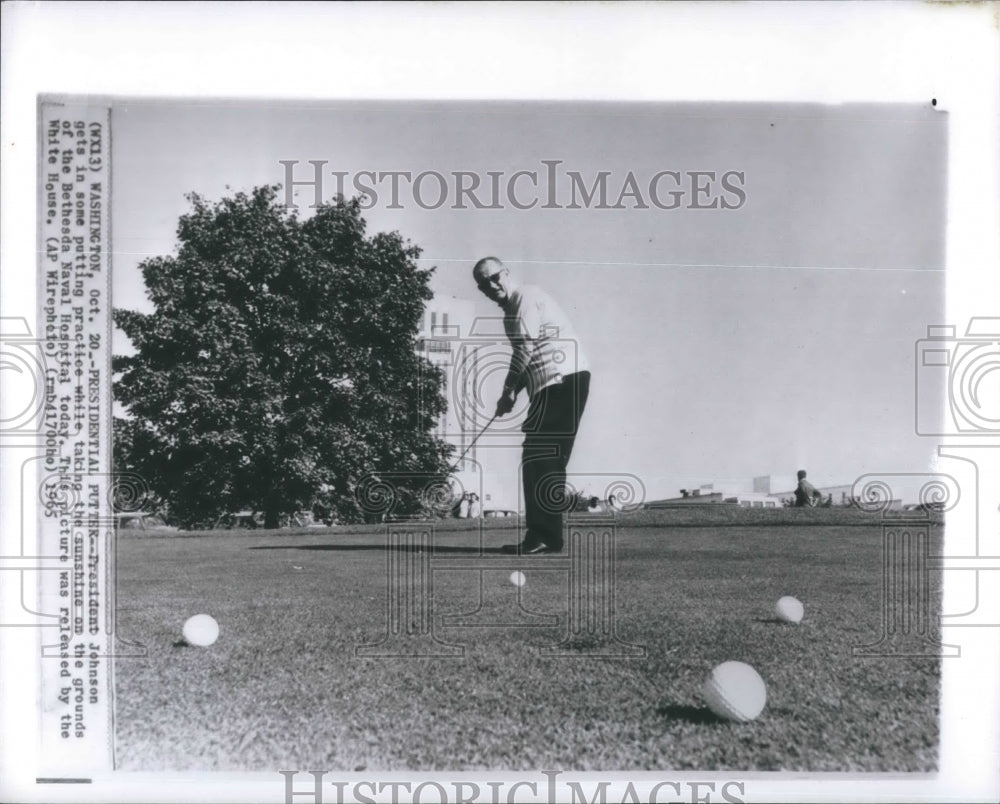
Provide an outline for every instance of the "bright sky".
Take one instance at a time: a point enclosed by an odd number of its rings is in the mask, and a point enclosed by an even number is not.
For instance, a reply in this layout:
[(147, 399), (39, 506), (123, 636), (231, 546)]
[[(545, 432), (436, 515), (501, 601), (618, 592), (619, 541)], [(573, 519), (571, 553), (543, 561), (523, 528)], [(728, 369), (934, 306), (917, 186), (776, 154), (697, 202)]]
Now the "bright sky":
[[(866, 472), (922, 472), (930, 468), (935, 444), (914, 434), (914, 348), (929, 324), (943, 323), (947, 115), (928, 105), (628, 104), (425, 103), (299, 104), (118, 101), (113, 115), (115, 306), (147, 309), (136, 265), (147, 256), (172, 252), (177, 217), (189, 208), (182, 195), (193, 190), (215, 199), (235, 190), (285, 181), (281, 160), (297, 160), (296, 181), (312, 179), (310, 160), (325, 160), (323, 196), (329, 198), (337, 187), (331, 171), (346, 171), (348, 186), (359, 171), (439, 172), (467, 171), (481, 178), (480, 198), (489, 201), (488, 172), (536, 171), (544, 183), (546, 160), (559, 160), (558, 209), (540, 209), (548, 194), (522, 178), (516, 186), (519, 201), (540, 200), (534, 210), (517, 210), (501, 195), (504, 209), (452, 209), (454, 189), (439, 210), (421, 209), (404, 181), (398, 195), (400, 209), (389, 209), (389, 179), (375, 185), (380, 199), (366, 214), (371, 232), (393, 228), (424, 249), (422, 264), (438, 267), (433, 284), (439, 298), (471, 299), (479, 316), (499, 314), (470, 281), (471, 266), (481, 255), (499, 255), (522, 280), (545, 287), (570, 314), (592, 363), (594, 385), (570, 470), (579, 473), (630, 472), (641, 477), (651, 498), (675, 496), (679, 488), (707, 482), (749, 488), (753, 475), (773, 474), (775, 491), (790, 489), (796, 469), (807, 468), (816, 484), (847, 484)], [(660, 171), (740, 171), (745, 201), (738, 209), (657, 209), (648, 197), (649, 180)], [(611, 205), (631, 170), (649, 208), (569, 209), (569, 171), (578, 171), (588, 187), (606, 170)], [(512, 476), (516, 450), (478, 455), (493, 473)], [(315, 197), (311, 187), (298, 187), (296, 201), (306, 208)], [(436, 200), (438, 183), (422, 183), (424, 201)], [(671, 184), (663, 179), (659, 196), (666, 205)]]

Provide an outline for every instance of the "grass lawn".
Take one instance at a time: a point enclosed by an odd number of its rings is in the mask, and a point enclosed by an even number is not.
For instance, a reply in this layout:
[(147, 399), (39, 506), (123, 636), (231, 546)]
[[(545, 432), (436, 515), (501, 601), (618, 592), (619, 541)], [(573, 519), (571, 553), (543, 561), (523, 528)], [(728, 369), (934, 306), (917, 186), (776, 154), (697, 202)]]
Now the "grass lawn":
[[(358, 657), (355, 649), (385, 636), (387, 591), (385, 536), (375, 527), (333, 530), (226, 532), (173, 536), (121, 535), (118, 546), (118, 635), (146, 646), (145, 658), (120, 658), (116, 664), (116, 756), (121, 769), (536, 770), (660, 770), (932, 771), (936, 768), (940, 662), (923, 658), (854, 658), (850, 648), (875, 642), (881, 633), (882, 531), (876, 518), (858, 513), (776, 511), (700, 516), (659, 512), (620, 518), (617, 534), (615, 623), (621, 641), (644, 647), (645, 656), (601, 659), (583, 642), (577, 655), (545, 656), (543, 651), (566, 637), (569, 583), (565, 559), (478, 556), (480, 535), (456, 520), (437, 532), (433, 559), (433, 625), (437, 639), (457, 646), (454, 657)], [(707, 709), (700, 690), (711, 667), (729, 659), (753, 665), (767, 683), (768, 703), (758, 719), (742, 725), (719, 720)], [(209, 649), (184, 646), (179, 637), (185, 618), (204, 611), (218, 619), (222, 635)], [(798, 627), (775, 620), (773, 606), (781, 595), (794, 595), (805, 605), (805, 618)], [(488, 549), (515, 540), (509, 525), (490, 523), (481, 536)], [(520, 590), (508, 580), (514, 563), (528, 578)]]

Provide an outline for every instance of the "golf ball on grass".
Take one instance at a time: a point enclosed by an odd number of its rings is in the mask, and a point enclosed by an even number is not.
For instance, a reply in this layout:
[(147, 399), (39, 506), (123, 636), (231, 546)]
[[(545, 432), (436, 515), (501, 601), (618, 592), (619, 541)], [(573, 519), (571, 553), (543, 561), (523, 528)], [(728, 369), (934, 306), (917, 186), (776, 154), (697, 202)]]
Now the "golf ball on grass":
[(217, 639), (219, 635), (219, 626), (215, 619), (207, 614), (198, 614), (191, 617), (184, 623), (182, 632), (184, 639), (189, 645), (201, 647), (211, 646)]
[(784, 622), (795, 624), (801, 622), (804, 614), (804, 608), (802, 603), (796, 598), (789, 596), (783, 596), (777, 602), (775, 609), (778, 619)]
[(524, 573), (520, 571), (513, 571), (510, 576), (510, 582), (516, 586), (521, 587), (526, 583), (526, 577)]
[(704, 696), (709, 707), (719, 717), (738, 722), (747, 722), (757, 717), (765, 706), (767, 693), (764, 681), (754, 668), (742, 662), (734, 661), (727, 661), (715, 667), (704, 684)]

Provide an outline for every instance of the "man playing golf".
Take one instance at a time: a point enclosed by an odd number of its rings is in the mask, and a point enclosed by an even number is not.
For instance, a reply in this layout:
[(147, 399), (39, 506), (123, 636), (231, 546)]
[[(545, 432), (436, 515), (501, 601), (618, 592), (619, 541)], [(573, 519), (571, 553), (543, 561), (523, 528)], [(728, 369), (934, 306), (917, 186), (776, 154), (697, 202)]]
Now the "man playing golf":
[(494, 257), (486, 257), (475, 264), (473, 276), (481, 292), (500, 306), (504, 313), (504, 328), (513, 350), (502, 393), (496, 404), (495, 417), (501, 417), (512, 411), (517, 394), (525, 388), (531, 401), (523, 426), (522, 474), (526, 519), (526, 532), (522, 543), (502, 547), (504, 552), (524, 554), (557, 553), (563, 549), (563, 514), (568, 502), (565, 491), (566, 471), (589, 392), (590, 377), (589, 366), (567, 316), (550, 296), (537, 287), (517, 284), (501, 261)]

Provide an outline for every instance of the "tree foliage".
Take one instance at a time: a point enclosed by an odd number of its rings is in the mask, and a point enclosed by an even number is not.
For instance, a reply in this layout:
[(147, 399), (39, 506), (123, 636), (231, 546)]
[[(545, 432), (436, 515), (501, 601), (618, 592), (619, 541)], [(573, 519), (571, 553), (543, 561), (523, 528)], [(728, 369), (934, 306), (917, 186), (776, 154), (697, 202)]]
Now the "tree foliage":
[(441, 372), (416, 353), (415, 346), (433, 272), (416, 267), (420, 249), (394, 232), (368, 236), (358, 201), (336, 200), (304, 222), (277, 203), (278, 187), (269, 185), (210, 204), (196, 193), (188, 196), (193, 209), (179, 219), (177, 255), (149, 258), (139, 265), (154, 312), (115, 310), (114, 321), (130, 339), (137, 353), (115, 358), (115, 395), (131, 415), (116, 422), (118, 464), (141, 475), (182, 521), (206, 520), (226, 510), (263, 510), (267, 524), (275, 524), (280, 514), (321, 504), (344, 522), (365, 518), (353, 491), (366, 474), (391, 471), (435, 474), (443, 472), (450, 447), (429, 432), (445, 407)]

